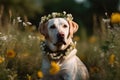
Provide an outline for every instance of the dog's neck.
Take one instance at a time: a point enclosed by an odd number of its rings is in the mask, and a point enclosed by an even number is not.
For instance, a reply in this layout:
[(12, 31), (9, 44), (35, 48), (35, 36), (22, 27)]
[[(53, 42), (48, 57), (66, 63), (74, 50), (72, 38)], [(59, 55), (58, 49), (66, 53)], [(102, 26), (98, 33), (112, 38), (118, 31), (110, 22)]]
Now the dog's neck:
[(75, 49), (76, 45), (76, 43), (73, 43), (73, 42), (68, 45), (64, 50), (60, 50), (52, 51), (49, 46), (48, 46), (46, 42), (42, 42), (41, 45), (42, 53), (47, 56), (49, 56), (47, 57), (51, 60), (56, 60), (54, 61), (59, 60), (65, 56), (69, 55), (70, 52), (74, 49)]
[(63, 44), (59, 46), (53, 45), (55, 44), (49, 41), (51, 40), (47, 40), (45, 41), (47, 46), (51, 49), (50, 50), (54, 52), (55, 51), (65, 50), (70, 44), (73, 44), (73, 42), (71, 38), (69, 38), (66, 42), (68, 43), (64, 44)]

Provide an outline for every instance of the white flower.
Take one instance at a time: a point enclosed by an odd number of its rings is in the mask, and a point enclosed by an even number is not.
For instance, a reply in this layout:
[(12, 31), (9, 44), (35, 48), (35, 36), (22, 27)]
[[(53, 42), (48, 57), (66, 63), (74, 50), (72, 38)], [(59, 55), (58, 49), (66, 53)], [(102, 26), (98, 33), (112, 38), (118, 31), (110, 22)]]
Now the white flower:
[(0, 38), (1, 40), (5, 40), (5, 42), (8, 38), (8, 36), (3, 36), (1, 37)]
[(53, 18), (55, 18), (57, 14), (56, 12), (53, 12), (52, 15)]
[(48, 18), (52, 17), (50, 16), (52, 15), (48, 14)]
[(28, 25), (24, 22), (23, 21), (23, 26), (27, 26)]
[(25, 22), (29, 25), (32, 25), (32, 23), (30, 22)]
[(17, 17), (18, 22), (22, 22), (21, 17)]
[(67, 12), (63, 11), (63, 14), (66, 15), (66, 13)]

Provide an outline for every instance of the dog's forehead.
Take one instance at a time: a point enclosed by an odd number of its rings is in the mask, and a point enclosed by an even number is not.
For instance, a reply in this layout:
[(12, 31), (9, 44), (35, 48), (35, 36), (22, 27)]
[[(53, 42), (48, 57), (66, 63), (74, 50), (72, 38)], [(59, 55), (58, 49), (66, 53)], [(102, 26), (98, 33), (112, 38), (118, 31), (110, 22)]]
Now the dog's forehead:
[(54, 24), (54, 25), (58, 25), (65, 24), (68, 26), (69, 25), (66, 19), (62, 18), (55, 18), (48, 20), (48, 25), (50, 26)]

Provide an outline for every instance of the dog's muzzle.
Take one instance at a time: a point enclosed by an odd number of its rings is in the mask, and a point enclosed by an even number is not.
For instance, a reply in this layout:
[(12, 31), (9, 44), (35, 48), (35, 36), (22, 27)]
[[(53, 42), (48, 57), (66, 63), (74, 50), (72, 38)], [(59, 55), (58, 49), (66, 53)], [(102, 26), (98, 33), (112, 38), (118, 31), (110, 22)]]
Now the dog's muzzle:
[(56, 41), (55, 45), (62, 45), (62, 44), (66, 45), (66, 43), (64, 39), (65, 35), (62, 33), (58, 33), (57, 36), (57, 43)]

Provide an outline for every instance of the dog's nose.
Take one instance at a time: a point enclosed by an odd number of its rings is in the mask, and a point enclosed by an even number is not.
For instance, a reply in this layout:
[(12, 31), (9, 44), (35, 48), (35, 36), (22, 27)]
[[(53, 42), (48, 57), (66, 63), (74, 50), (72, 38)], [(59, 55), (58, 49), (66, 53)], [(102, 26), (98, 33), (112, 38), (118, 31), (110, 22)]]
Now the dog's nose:
[(64, 34), (62, 33), (58, 33), (57, 36), (59, 38), (63, 38), (64, 36)]
[(64, 39), (65, 35), (62, 33), (58, 33), (57, 36), (57, 42), (61, 44), (62, 42), (62, 44), (66, 45), (66, 43)]

